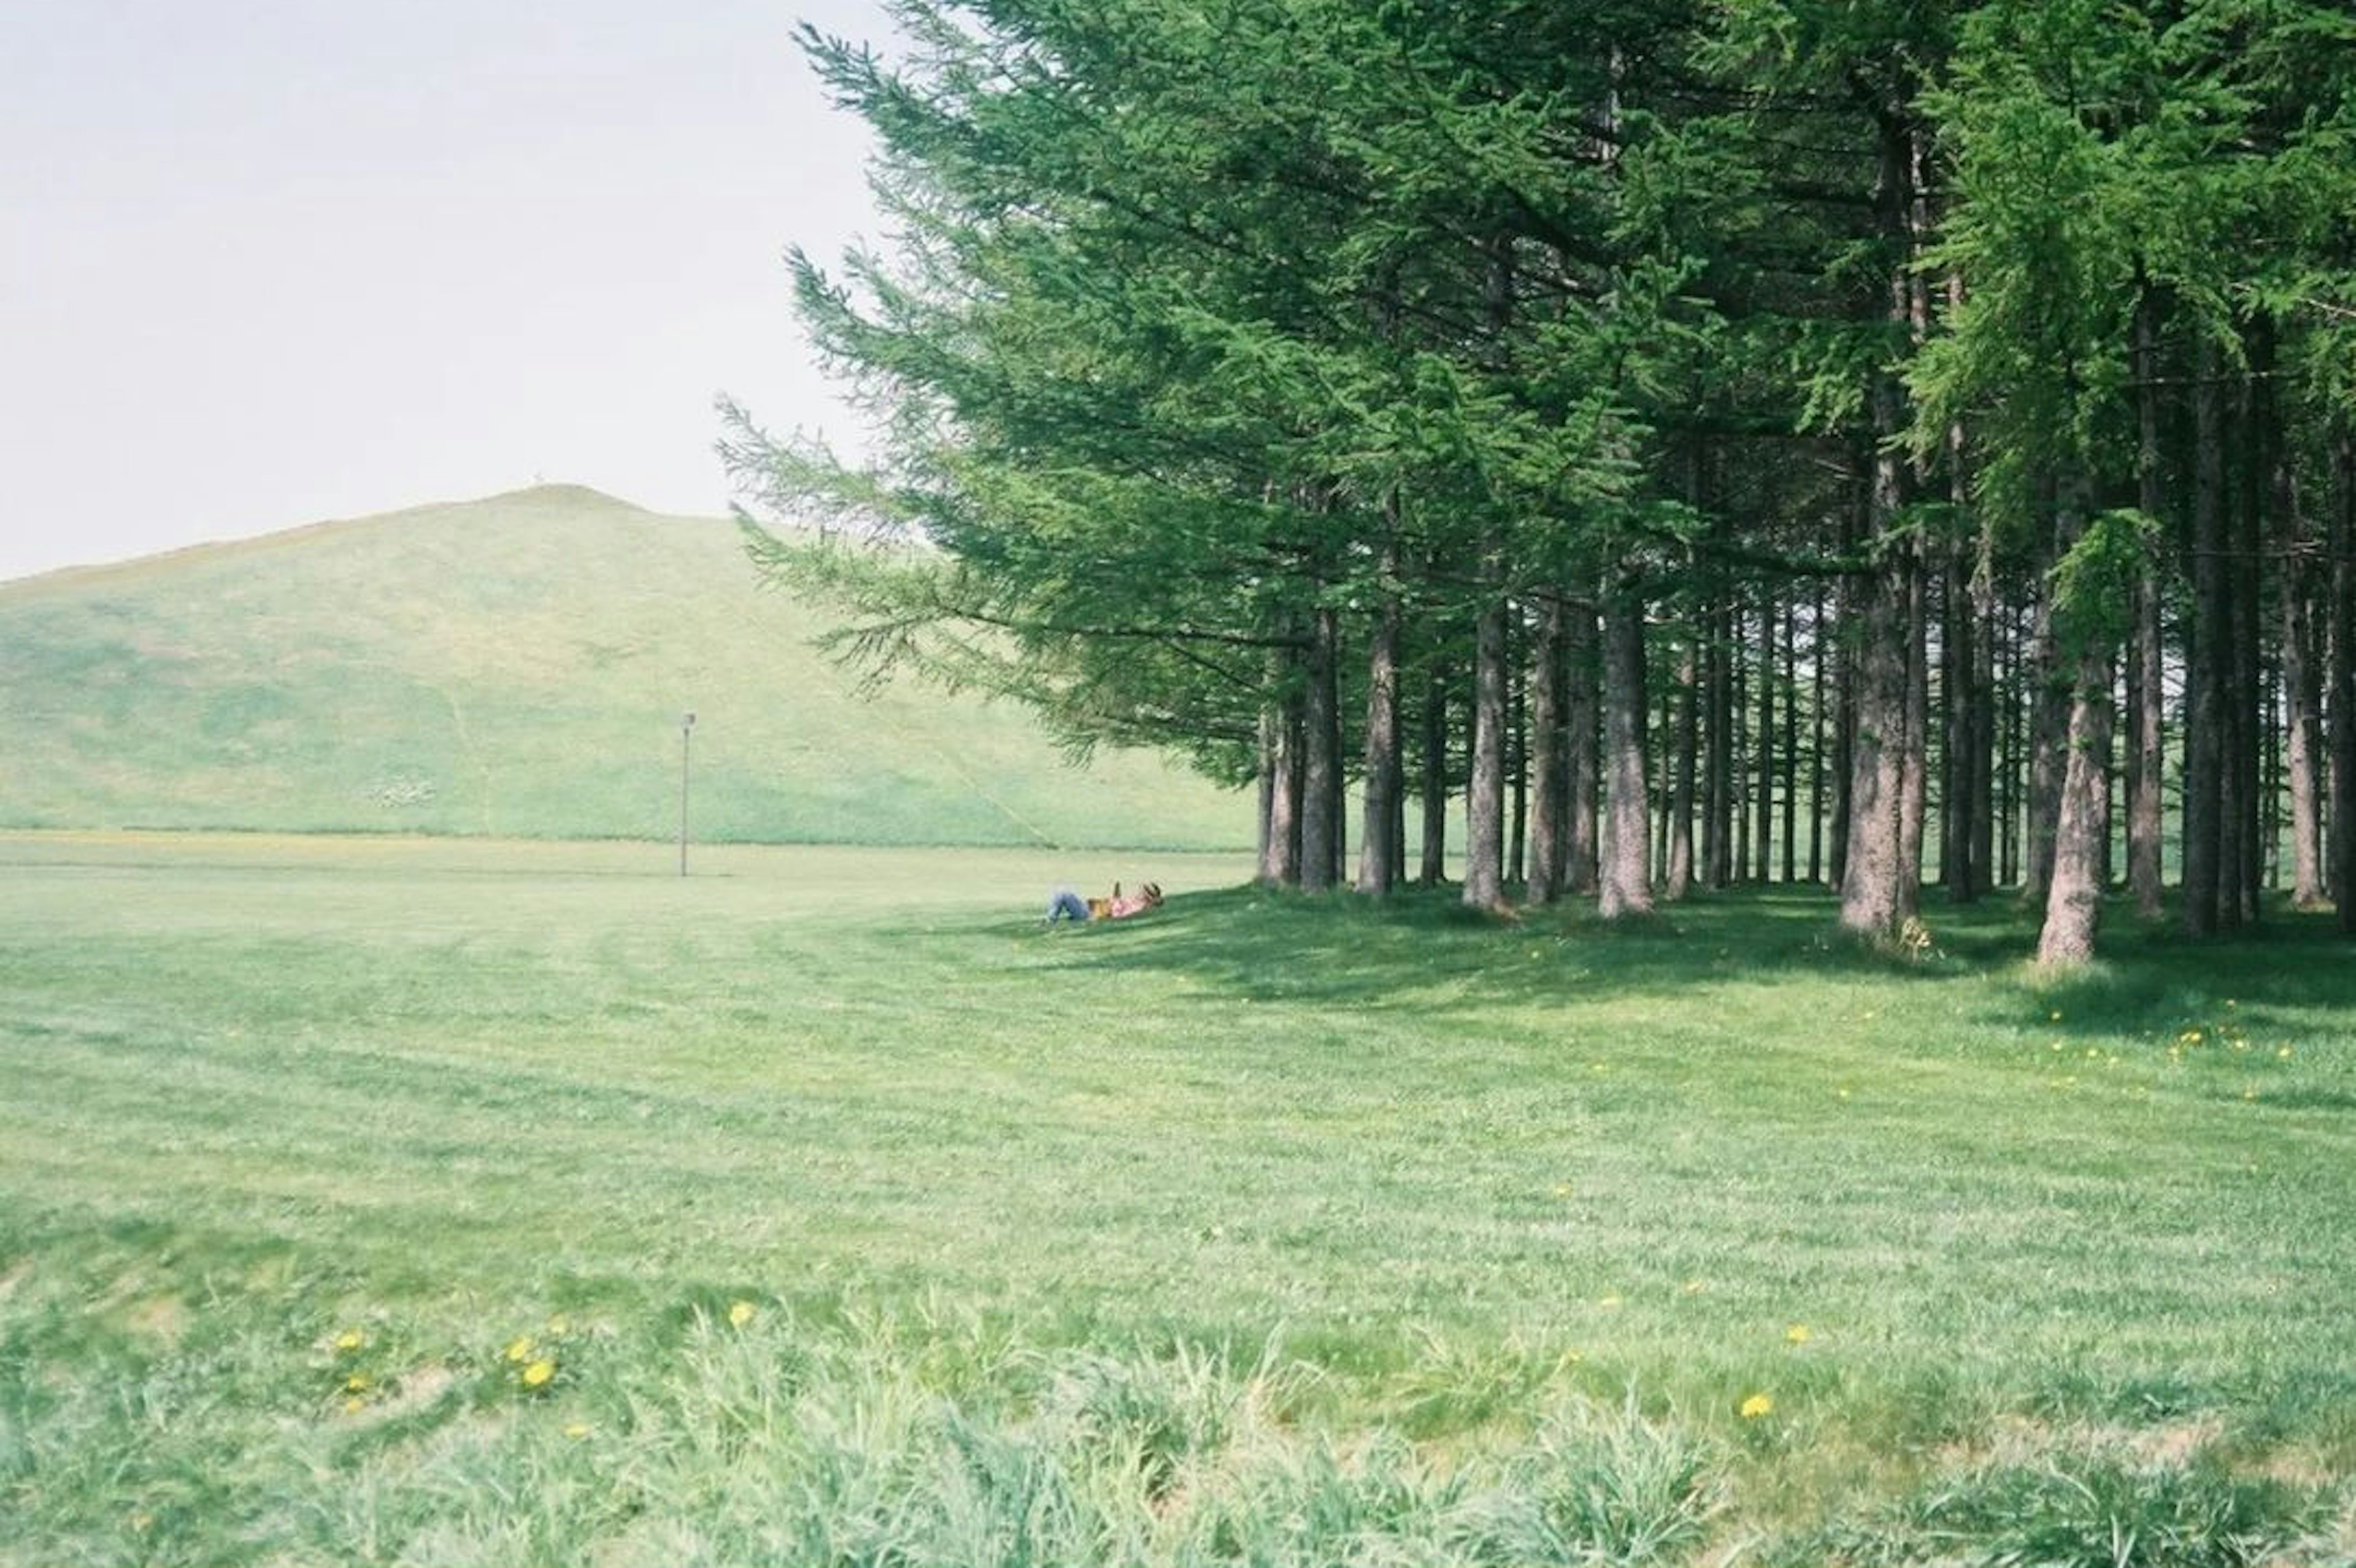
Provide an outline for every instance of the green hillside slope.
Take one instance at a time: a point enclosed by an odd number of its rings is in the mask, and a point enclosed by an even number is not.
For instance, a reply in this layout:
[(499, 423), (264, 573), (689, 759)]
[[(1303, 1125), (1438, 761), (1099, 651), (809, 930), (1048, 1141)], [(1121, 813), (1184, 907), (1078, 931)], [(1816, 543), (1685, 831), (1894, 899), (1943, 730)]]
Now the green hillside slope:
[(665, 837), (678, 831), (680, 711), (695, 710), (691, 812), (697, 837), (741, 841), (1230, 848), (1249, 838), (1247, 803), (1151, 756), (1108, 753), (1084, 772), (1069, 767), (1028, 713), (901, 682), (870, 699), (808, 644), (827, 624), (820, 613), (758, 590), (730, 522), (656, 515), (584, 488), (550, 485), (470, 503), (444, 505), (0, 585), (0, 826), (380, 831), (541, 837)]

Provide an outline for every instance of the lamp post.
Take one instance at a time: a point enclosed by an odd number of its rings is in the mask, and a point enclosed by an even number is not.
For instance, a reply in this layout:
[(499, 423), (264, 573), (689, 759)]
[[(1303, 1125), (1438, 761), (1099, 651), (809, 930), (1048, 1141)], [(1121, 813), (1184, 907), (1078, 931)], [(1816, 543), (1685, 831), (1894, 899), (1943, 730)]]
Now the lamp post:
[(680, 804), (679, 847), (680, 854), (680, 875), (684, 879), (688, 874), (688, 841), (691, 736), (697, 719), (695, 713), (691, 710), (683, 713), (680, 721), (681, 748)]

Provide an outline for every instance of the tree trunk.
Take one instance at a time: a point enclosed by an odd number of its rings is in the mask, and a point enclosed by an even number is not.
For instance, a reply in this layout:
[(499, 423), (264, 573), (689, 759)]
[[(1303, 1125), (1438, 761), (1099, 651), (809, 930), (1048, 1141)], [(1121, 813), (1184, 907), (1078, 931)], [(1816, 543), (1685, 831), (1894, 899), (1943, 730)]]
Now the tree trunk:
[(1404, 879), (1404, 847), (1398, 837), (1398, 801), (1404, 784), (1400, 719), (1399, 668), (1403, 618), (1396, 584), (1399, 561), (1395, 540), (1386, 543), (1382, 562), (1383, 583), (1367, 661), (1367, 694), (1362, 805), (1363, 825), (1355, 891), (1373, 897), (1387, 894)]
[(2194, 475), (2190, 548), (2193, 591), (2186, 672), (2187, 698), (2182, 850), (2183, 917), (2188, 933), (2197, 937), (2213, 934), (2220, 929), (2223, 870), (2222, 862), (2226, 677), (2230, 667), (2223, 651), (2233, 615), (2225, 567), (2224, 436), (2218, 353), (2204, 337), (2197, 347), (2193, 386)]
[(1566, 664), (1563, 712), (1566, 795), (1561, 884), (1565, 891), (1584, 895), (1596, 891), (1598, 859), (1598, 752), (1599, 708), (1596, 613), (1592, 603), (1574, 600), (1565, 605), (1563, 647)]
[(1314, 611), (1303, 731), (1304, 768), (1301, 790), (1300, 883), (1304, 891), (1324, 891), (1335, 887), (1340, 875), (1343, 793), (1338, 704), (1338, 613), (1329, 607)]
[[(1911, 467), (1897, 446), (1910, 421), (1905, 393), (1894, 365), (1872, 368), (1867, 400), (1874, 435), (1865, 536), (1875, 559), (1858, 592), (1863, 603), (1854, 650), (1858, 677), (1851, 756), (1849, 814), (1838, 919), (1845, 929), (1873, 940), (1891, 941), (1913, 909), (1913, 890), (1906, 886), (1906, 821), (1912, 662), (1920, 654), (1908, 645), (1912, 622), (1911, 543), (1898, 536), (1899, 520), (1910, 497)], [(1881, 119), (1876, 212), (1882, 233), (1898, 248), (1898, 261), (1888, 279), (1888, 320), (1898, 331), (1912, 335), (1915, 313), (1915, 277), (1912, 268), (1915, 148), (1912, 124), (1901, 111)]]
[(1976, 624), (1970, 597), (1965, 552), (1958, 542), (1947, 549), (1943, 579), (1944, 627), (1941, 646), (1944, 710), (1940, 804), (1941, 840), (1941, 880), (1952, 902), (1971, 902), (1979, 893), (1973, 851), (1971, 812), (1971, 774), (1975, 761), (1973, 726), (1976, 706)]
[(1771, 880), (1775, 775), (1776, 609), (1773, 592), (1763, 588), (1760, 595), (1758, 682), (1757, 700), (1758, 735), (1754, 761), (1754, 776), (1756, 780), (1753, 873), (1755, 880), (1763, 884)]
[(1798, 606), (1795, 599), (1785, 605), (1782, 688), (1783, 696), (1780, 775), (1782, 796), (1782, 877), (1786, 885), (1796, 880), (1798, 779), (1797, 775), (1798, 704)]
[(1551, 904), (1561, 895), (1565, 854), (1568, 765), (1562, 714), (1565, 675), (1562, 648), (1564, 608), (1559, 593), (1547, 593), (1539, 601), (1527, 679), (1529, 700), (1529, 822), (1525, 897), (1531, 904)]
[[(2054, 618), (2057, 645), (2071, 673), (2063, 781), (2056, 808), (2052, 862), (2039, 945), (2040, 965), (2079, 965), (2092, 960), (2099, 925), (2108, 833), (2108, 777), (2113, 723), (2111, 643), (2086, 629), (2087, 612), (2080, 609), (2065, 618), (2058, 609)], [(2057, 555), (2066, 555), (2085, 528), (2084, 486), (2072, 480), (2061, 490)]]
[(1810, 630), (1812, 688), (1810, 766), (1810, 821), (1808, 859), (1808, 881), (1821, 887), (1825, 881), (1824, 837), (1826, 822), (1826, 784), (1827, 773), (1826, 752), (1828, 645), (1825, 636), (1826, 601), (1821, 582), (1815, 595)]
[(2334, 450), (2334, 494), (2331, 515), (2329, 660), (2330, 772), (2329, 880), (2340, 931), (2356, 934), (2356, 434), (2342, 413)]
[(1904, 699), (1904, 741), (1901, 760), (1900, 840), (1901, 864), (1899, 878), (1901, 920), (1919, 913), (1927, 807), (1929, 706), (1926, 568), (1919, 540), (1906, 543), (1905, 649), (1907, 660), (1907, 677)]
[[(1480, 608), (1476, 624), (1474, 688), (1470, 775), (1467, 790), (1466, 865), (1462, 901), (1472, 908), (1493, 911), (1503, 903), (1503, 859), (1505, 841), (1506, 685), (1506, 605), (1501, 593), (1494, 590)], [(1494, 545), (1485, 576), (1494, 584), (1499, 576)]]
[(1706, 886), (1723, 889), (1730, 880), (1730, 849), (1728, 818), (1729, 783), (1732, 758), (1730, 740), (1731, 691), (1722, 610), (1715, 604), (1704, 612), (1703, 690), (1705, 731), (1702, 791), (1702, 877)]
[[(2164, 880), (2162, 852), (2164, 828), (2162, 801), (2165, 758), (2161, 583), (2156, 554), (2147, 549), (2146, 563), (2137, 580), (2129, 667), (2128, 869), (2138, 915), (2152, 920), (2161, 915)], [(2156, 526), (2164, 508), (2160, 390), (2158, 387), (2158, 305), (2147, 293), (2139, 303), (2135, 322), (2134, 371), (2138, 423), (2137, 507)]]
[(1689, 630), (1680, 647), (1676, 681), (1674, 726), (1670, 749), (1670, 789), (1666, 813), (1668, 836), (1665, 864), (1665, 897), (1673, 901), (1682, 900), (1690, 893), (1694, 871), (1693, 811), (1695, 797), (1697, 730), (1697, 641)]
[(1279, 659), (1280, 696), (1276, 703), (1262, 712), (1261, 731), (1267, 810), (1261, 837), (1260, 882), (1270, 887), (1297, 887), (1301, 877), (1301, 827), (1303, 788), (1301, 703), (1299, 691), (1290, 679), (1290, 659)]
[(1426, 674), (1421, 731), (1421, 831), (1419, 882), (1429, 889), (1444, 884), (1449, 816), (1449, 731), (1448, 699), (1451, 672), (1445, 660), (1434, 660)]
[(2293, 471), (2286, 456), (2276, 464), (2276, 508), (2284, 540), (2278, 586), (2285, 740), (2284, 763), (2289, 801), (2293, 904), (2302, 910), (2319, 908), (2325, 901), (2321, 806), (2323, 795), (2319, 667), (2311, 612), (2314, 544)]
[(1905, 583), (1890, 570), (1877, 569), (1858, 590), (1860, 623), (1853, 645), (1856, 722), (1851, 745), (1849, 810), (1839, 919), (1846, 930), (1882, 941), (1895, 937), (1905, 916), (1900, 892), (1902, 773), (1907, 672), (1902, 638)]
[(1609, 591), (1604, 608), (1604, 740), (1605, 806), (1600, 858), (1599, 913), (1607, 920), (1650, 913), (1653, 906), (1649, 880), (1644, 720), (1647, 709), (1644, 672), (1644, 604), (1640, 591), (1629, 583), (1616, 583)]
[(2231, 523), (2234, 540), (2227, 561), (2232, 588), (2233, 631), (2229, 638), (2232, 691), (2228, 700), (2229, 793), (2224, 828), (2222, 918), (2230, 929), (2255, 923), (2263, 875), (2260, 784), (2263, 743), (2260, 643), (2263, 633), (2259, 558), (2265, 541), (2263, 482), (2275, 436), (2270, 409), (2272, 335), (2263, 319), (2248, 334), (2247, 349), (2250, 373), (2240, 379), (2236, 400), (2238, 432), (2233, 446), (2240, 459)]

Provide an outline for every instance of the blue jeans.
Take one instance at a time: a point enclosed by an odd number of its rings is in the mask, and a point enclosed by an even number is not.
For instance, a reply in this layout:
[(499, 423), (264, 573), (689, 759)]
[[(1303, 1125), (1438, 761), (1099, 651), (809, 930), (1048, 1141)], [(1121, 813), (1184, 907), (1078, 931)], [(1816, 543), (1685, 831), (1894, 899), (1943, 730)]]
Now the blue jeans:
[(1065, 919), (1086, 923), (1090, 917), (1086, 901), (1069, 888), (1057, 888), (1052, 896), (1045, 917), (1046, 922), (1051, 924)]

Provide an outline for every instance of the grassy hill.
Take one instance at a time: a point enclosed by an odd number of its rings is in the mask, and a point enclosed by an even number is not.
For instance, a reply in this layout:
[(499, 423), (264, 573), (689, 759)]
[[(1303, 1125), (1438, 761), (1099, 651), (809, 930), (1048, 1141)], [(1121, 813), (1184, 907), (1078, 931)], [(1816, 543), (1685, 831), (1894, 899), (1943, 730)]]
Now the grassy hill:
[(435, 506), (0, 585), (0, 827), (377, 831), (554, 837), (664, 837), (678, 831), (680, 711), (695, 710), (691, 815), (696, 837), (736, 841), (1231, 848), (1248, 840), (1248, 806), (1157, 757), (1119, 753), (1072, 770), (1026, 712), (902, 683), (870, 699), (808, 645), (828, 624), (821, 612), (758, 591), (730, 522), (657, 515), (579, 486), (547, 485), (476, 502)]

